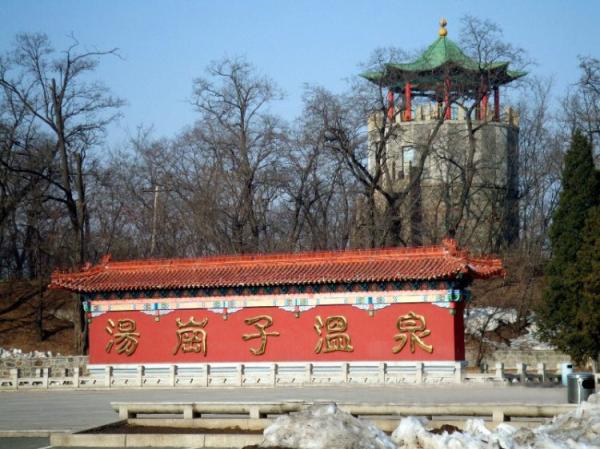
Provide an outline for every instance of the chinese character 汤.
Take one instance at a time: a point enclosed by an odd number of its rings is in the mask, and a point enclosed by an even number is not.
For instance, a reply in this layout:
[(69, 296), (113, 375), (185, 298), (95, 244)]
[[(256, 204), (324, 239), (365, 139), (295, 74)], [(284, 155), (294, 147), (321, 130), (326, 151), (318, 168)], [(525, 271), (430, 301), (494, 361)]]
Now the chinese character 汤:
[(125, 354), (130, 357), (136, 350), (138, 345), (138, 339), (141, 335), (136, 330), (136, 324), (134, 320), (128, 319), (124, 319), (118, 320), (117, 325), (112, 319), (108, 319), (108, 324), (105, 329), (108, 334), (112, 336), (105, 348), (107, 353), (111, 352), (113, 345), (117, 345), (116, 354)]
[(394, 335), (394, 339), (400, 342), (398, 346), (393, 347), (392, 351), (396, 354), (402, 350), (408, 341), (411, 353), (415, 353), (415, 345), (417, 345), (426, 352), (432, 353), (434, 347), (425, 343), (422, 339), (430, 335), (431, 331), (426, 328), (426, 324), (424, 316), (418, 315), (411, 311), (406, 315), (399, 317), (396, 324), (397, 328), (401, 333)]
[(281, 334), (277, 331), (271, 332), (266, 332), (265, 329), (271, 327), (273, 322), (272, 317), (265, 315), (255, 316), (244, 320), (245, 324), (255, 326), (259, 333), (251, 334), (244, 334), (241, 338), (245, 341), (257, 338), (261, 338), (261, 345), (257, 348), (250, 348), (250, 352), (254, 355), (260, 355), (264, 354), (266, 350), (267, 340), (267, 336), (278, 336)]
[[(351, 343), (350, 336), (346, 332), (348, 325), (346, 318), (343, 316), (328, 316), (324, 323), (320, 316), (316, 316), (315, 320), (314, 329), (320, 337), (315, 348), (315, 353), (327, 353), (337, 351), (352, 352), (354, 349)], [(325, 335), (323, 335), (323, 331), (325, 331)]]
[(208, 318), (204, 318), (201, 322), (196, 322), (191, 316), (187, 323), (182, 322), (180, 318), (177, 318), (176, 322), (178, 327), (177, 334), (178, 343), (173, 353), (175, 356), (181, 349), (181, 352), (186, 353), (194, 352), (204, 354), (206, 357), (207, 347), (207, 335), (204, 328), (208, 322)]

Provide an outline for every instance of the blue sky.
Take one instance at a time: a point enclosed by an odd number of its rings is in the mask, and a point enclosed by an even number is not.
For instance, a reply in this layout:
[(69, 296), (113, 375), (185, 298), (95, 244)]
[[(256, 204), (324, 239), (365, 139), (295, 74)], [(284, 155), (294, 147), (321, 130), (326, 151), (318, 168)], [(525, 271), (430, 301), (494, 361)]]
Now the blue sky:
[(194, 121), (195, 114), (189, 103), (193, 78), (201, 76), (208, 62), (227, 56), (244, 56), (285, 91), (287, 97), (273, 109), (291, 121), (301, 112), (303, 83), (320, 84), (333, 91), (344, 91), (346, 78), (359, 72), (358, 66), (376, 47), (397, 46), (410, 51), (425, 47), (437, 37), (438, 19), (443, 16), (448, 19), (449, 38), (457, 37), (461, 17), (467, 14), (495, 21), (504, 31), (505, 40), (525, 49), (537, 64), (529, 70), (534, 75), (554, 78), (557, 93), (562, 94), (577, 78), (577, 55), (600, 56), (597, 46), (600, 11), (600, 2), (595, 0), (544, 0), (496, 1), (438, 0), (318, 1), (285, 0), (171, 1), (142, 0), (66, 1), (3, 0), (0, 5), (0, 51), (7, 50), (17, 32), (45, 32), (58, 49), (68, 44), (67, 34), (73, 33), (83, 46), (104, 49), (118, 47), (123, 59), (105, 58), (96, 74), (117, 95), (128, 101), (119, 124), (111, 127), (107, 142), (116, 147), (141, 124), (154, 127), (156, 137), (171, 137)]

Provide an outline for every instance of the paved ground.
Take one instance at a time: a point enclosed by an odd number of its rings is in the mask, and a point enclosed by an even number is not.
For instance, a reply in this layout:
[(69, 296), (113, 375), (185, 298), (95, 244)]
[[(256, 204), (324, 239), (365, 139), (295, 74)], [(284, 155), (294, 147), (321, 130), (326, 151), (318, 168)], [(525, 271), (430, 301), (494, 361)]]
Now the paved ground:
[(0, 449), (36, 449), (46, 447), (49, 445), (49, 438), (0, 438)]
[(99, 425), (117, 420), (117, 415), (110, 406), (110, 401), (252, 401), (307, 400), (409, 403), (566, 403), (566, 389), (559, 387), (548, 388), (513, 386), (482, 386), (464, 385), (454, 386), (435, 386), (363, 387), (354, 386), (290, 388), (167, 389), (71, 391), (30, 391), (0, 392), (0, 431), (11, 430), (77, 430)]

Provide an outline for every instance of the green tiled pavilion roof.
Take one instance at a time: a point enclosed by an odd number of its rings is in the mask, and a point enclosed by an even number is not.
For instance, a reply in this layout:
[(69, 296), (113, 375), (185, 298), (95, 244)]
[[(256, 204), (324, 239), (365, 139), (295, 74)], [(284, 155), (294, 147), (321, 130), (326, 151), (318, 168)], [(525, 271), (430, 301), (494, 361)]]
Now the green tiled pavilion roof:
[(524, 72), (508, 70), (509, 62), (503, 62), (481, 63), (466, 55), (458, 45), (442, 34), (437, 40), (432, 43), (422, 55), (412, 62), (406, 63), (387, 63), (382, 72), (366, 72), (360, 75), (373, 82), (401, 90), (405, 82), (410, 81), (414, 89), (428, 90), (440, 85), (447, 72), (455, 83), (457, 81), (463, 84), (479, 84), (481, 72), (487, 72), (491, 83), (495, 85), (506, 84), (527, 74)]
[[(410, 72), (432, 71), (437, 69), (446, 64), (452, 64), (465, 70), (474, 71), (480, 71), (479, 63), (465, 55), (461, 49), (451, 40), (445, 37), (440, 36), (416, 61), (409, 63), (405, 63), (389, 64), (389, 66), (399, 70)], [(508, 62), (497, 62), (499, 63), (488, 64), (486, 69), (498, 68), (504, 66), (508, 66)]]

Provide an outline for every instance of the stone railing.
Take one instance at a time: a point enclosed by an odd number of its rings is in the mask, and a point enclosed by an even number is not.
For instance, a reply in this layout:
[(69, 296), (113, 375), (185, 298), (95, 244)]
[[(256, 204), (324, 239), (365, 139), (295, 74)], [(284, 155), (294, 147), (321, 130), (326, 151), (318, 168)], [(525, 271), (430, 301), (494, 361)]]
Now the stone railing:
[(33, 376), (23, 376), (17, 368), (12, 369), (8, 377), (0, 378), (0, 389), (105, 388), (176, 387), (245, 387), (341, 384), (383, 385), (408, 384), (462, 383), (465, 365), (463, 362), (392, 362), (388, 363), (366, 362), (333, 362), (329, 363), (288, 363), (228, 364), (224, 363), (169, 365), (164, 364), (142, 365), (89, 365), (86, 372), (78, 367), (68, 371), (43, 368)]
[(10, 377), (11, 370), (18, 369), (22, 377), (39, 376), (42, 369), (47, 368), (57, 372), (61, 370), (71, 370), (77, 366), (84, 370), (88, 362), (88, 356), (60, 356), (38, 357), (30, 357), (25, 356), (21, 357), (14, 357), (0, 358), (0, 378)]
[(88, 359), (87, 356), (55, 356), (53, 357), (18, 357), (0, 358), (0, 389), (13, 388), (17, 388), (21, 384), (23, 388), (32, 387), (42, 387), (58, 385), (68, 385), (73, 386), (74, 379), (81, 374), (87, 374), (86, 368)]
[(561, 364), (557, 364), (555, 369), (549, 369), (545, 363), (538, 363), (534, 369), (530, 368), (526, 363), (516, 363), (513, 368), (506, 368), (504, 363), (498, 362), (493, 368), (487, 367), (484, 371), (479, 373), (475, 372), (465, 374), (465, 381), (478, 382), (485, 382), (494, 381), (514, 383), (526, 383), (530, 382), (545, 383), (549, 382), (554, 383), (560, 383), (561, 379)]
[[(482, 372), (467, 371), (465, 362), (332, 362), (328, 363), (289, 363), (229, 364), (225, 363), (168, 365), (164, 364), (142, 365), (91, 365), (84, 369), (78, 366), (71, 368), (38, 368), (33, 372), (22, 372), (17, 368), (11, 369), (8, 376), (0, 378), (0, 390), (77, 388), (84, 389), (106, 388), (181, 387), (195, 388), (226, 387), (263, 387), (323, 385), (342, 384), (365, 385), (395, 385), (459, 383), (561, 383), (560, 363), (555, 369), (548, 369), (545, 363), (540, 363), (533, 369), (522, 363), (507, 368), (502, 362)], [(596, 384), (600, 379), (597, 374)]]
[[(430, 122), (439, 120), (443, 112), (444, 108), (435, 103), (427, 103), (425, 104), (413, 106), (410, 120), (407, 120), (401, 108), (394, 107), (394, 122), (398, 124), (426, 122)], [(494, 111), (492, 107), (487, 110), (486, 121), (492, 123), (499, 123), (518, 127), (520, 118), (519, 112), (510, 107), (505, 107), (497, 121), (494, 117)], [(466, 121), (467, 116), (466, 111), (462, 108), (456, 106), (451, 108), (450, 113), (450, 121), (457, 121), (462, 122)], [(369, 116), (370, 126), (375, 126), (376, 123), (382, 123), (382, 116), (380, 112)], [(471, 113), (472, 120), (479, 123), (481, 120), (475, 118), (477, 115), (475, 109)]]

